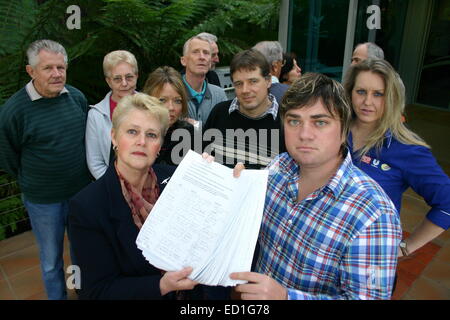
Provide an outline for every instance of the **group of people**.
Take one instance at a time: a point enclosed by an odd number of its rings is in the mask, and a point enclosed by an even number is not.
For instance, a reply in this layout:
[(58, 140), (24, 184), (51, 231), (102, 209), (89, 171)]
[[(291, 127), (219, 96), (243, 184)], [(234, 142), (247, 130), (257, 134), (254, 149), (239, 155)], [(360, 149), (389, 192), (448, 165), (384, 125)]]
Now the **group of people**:
[[(277, 41), (264, 41), (235, 55), (229, 66), (236, 97), (228, 101), (223, 89), (215, 85), (213, 65), (219, 61), (217, 37), (203, 32), (186, 41), (181, 59), (184, 70), (180, 73), (170, 66), (159, 67), (149, 75), (141, 91), (137, 92), (138, 64), (133, 54), (123, 50), (108, 52), (103, 61), (104, 78), (111, 90), (100, 103), (89, 107), (83, 93), (66, 83), (67, 55), (62, 45), (50, 40), (39, 40), (32, 43), (27, 51), (30, 82), (10, 98), (0, 110), (0, 167), (17, 178), (39, 247), (43, 278), (49, 299), (65, 299), (66, 295), (62, 257), (65, 227), (68, 223), (72, 262), (81, 268), (81, 287), (77, 294), (84, 299), (227, 299), (231, 291), (221, 287), (205, 287), (188, 278), (193, 269), (159, 270), (148, 263), (135, 243), (138, 233), (178, 163), (174, 158), (176, 147), (188, 136), (188, 148), (194, 149), (200, 135), (200, 148), (234, 169), (236, 179), (244, 168), (270, 170), (263, 218), (251, 273), (237, 270), (230, 277), (248, 282), (234, 287), (234, 294), (243, 299), (390, 299), (394, 285), (398, 257), (409, 255), (447, 229), (450, 224), (450, 179), (438, 165), (427, 144), (403, 124), (405, 88), (394, 68), (367, 43), (357, 46), (342, 84), (319, 73), (302, 74), (294, 55), (283, 55), (283, 49)], [(421, 224), (407, 239), (402, 239), (400, 216), (402, 193), (410, 186), (432, 207)], [(242, 139), (229, 132), (245, 133)]]

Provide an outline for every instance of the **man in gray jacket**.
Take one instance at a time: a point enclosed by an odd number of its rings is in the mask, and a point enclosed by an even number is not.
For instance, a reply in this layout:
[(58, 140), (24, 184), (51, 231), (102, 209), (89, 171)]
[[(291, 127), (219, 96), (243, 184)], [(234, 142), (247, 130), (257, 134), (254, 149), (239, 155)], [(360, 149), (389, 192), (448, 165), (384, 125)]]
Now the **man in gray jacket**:
[(217, 86), (210, 84), (206, 81), (206, 76), (211, 64), (211, 44), (207, 39), (197, 36), (195, 36), (186, 41), (183, 48), (183, 55), (181, 58), (181, 63), (186, 69), (183, 79), (189, 98), (188, 105), (189, 121), (196, 126), (201, 127), (206, 121), (213, 107), (220, 102), (227, 100), (226, 94), (223, 89)]

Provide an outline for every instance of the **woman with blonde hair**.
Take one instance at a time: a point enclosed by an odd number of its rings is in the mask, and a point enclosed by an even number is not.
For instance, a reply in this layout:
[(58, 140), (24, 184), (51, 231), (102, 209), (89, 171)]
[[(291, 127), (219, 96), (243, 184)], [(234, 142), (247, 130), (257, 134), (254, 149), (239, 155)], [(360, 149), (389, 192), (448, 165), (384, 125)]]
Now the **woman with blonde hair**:
[(156, 69), (149, 75), (142, 91), (157, 98), (169, 110), (169, 127), (166, 135), (159, 155), (155, 162), (158, 163), (173, 165), (178, 165), (181, 160), (187, 151), (193, 147), (194, 143), (194, 126), (182, 119), (188, 116), (188, 97), (181, 75), (173, 68), (168, 66), (164, 66)]
[(353, 118), (348, 139), (349, 148), (355, 164), (380, 184), (389, 196), (400, 214), (402, 195), (405, 190), (410, 187), (423, 198), (431, 208), (420, 226), (407, 238), (400, 242), (399, 256), (407, 256), (438, 236), (450, 227), (450, 180), (440, 167), (424, 140), (406, 127), (402, 120), (402, 116), (405, 106), (405, 89), (400, 77), (387, 61), (379, 59), (368, 59), (351, 67), (346, 74), (344, 81), (344, 87), (353, 107)]
[(122, 98), (113, 114), (112, 123), (111, 140), (117, 157), (102, 177), (89, 185), (72, 198), (69, 204), (69, 236), (74, 255), (81, 272), (81, 288), (78, 295), (82, 299), (150, 299), (175, 298), (168, 293), (179, 290), (192, 290), (197, 283), (187, 278), (193, 269), (188, 267), (181, 270), (164, 272), (150, 265), (138, 248), (135, 241), (142, 226), (165, 186), (162, 182), (173, 174), (173, 168), (154, 164), (168, 126), (168, 111), (158, 100), (143, 93), (136, 94)]
[(111, 119), (118, 102), (124, 97), (135, 93), (136, 85), (138, 77), (138, 65), (135, 56), (130, 52), (123, 50), (109, 52), (104, 58), (103, 63), (103, 68), (105, 79), (111, 90), (107, 94), (104, 99), (95, 105), (91, 106), (88, 115), (85, 140), (86, 142), (87, 165), (92, 175), (97, 179), (101, 177), (106, 171), (113, 158), (114, 153), (111, 150), (111, 138), (110, 133), (112, 125)]

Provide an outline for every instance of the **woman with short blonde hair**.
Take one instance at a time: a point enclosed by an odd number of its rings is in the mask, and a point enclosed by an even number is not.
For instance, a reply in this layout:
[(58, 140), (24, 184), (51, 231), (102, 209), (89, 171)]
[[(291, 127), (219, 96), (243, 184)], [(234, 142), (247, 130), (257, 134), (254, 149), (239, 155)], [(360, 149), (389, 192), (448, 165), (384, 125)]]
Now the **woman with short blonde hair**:
[(168, 111), (157, 98), (141, 93), (136, 93), (136, 94), (127, 98), (122, 100), (119, 106), (115, 111), (113, 115), (112, 122), (112, 130), (117, 131), (122, 123), (124, 118), (126, 118), (131, 111), (135, 110), (139, 110), (157, 119), (160, 125), (161, 131), (160, 130), (161, 143), (164, 136), (168, 128), (169, 122)]
[(78, 193), (69, 203), (69, 236), (73, 252), (81, 272), (81, 286), (79, 293), (80, 299), (100, 299), (104, 300), (115, 299), (174, 299), (175, 295), (168, 293), (180, 290), (192, 290), (197, 283), (187, 278), (193, 269), (189, 267), (176, 271), (163, 271), (156, 268), (147, 261), (136, 244), (138, 234), (165, 186), (164, 182), (173, 174), (174, 169), (168, 166), (154, 165), (168, 122), (168, 111), (154, 98), (142, 93), (136, 93), (125, 97), (120, 101), (113, 115), (113, 127), (110, 133), (112, 142), (117, 155), (114, 161), (103, 176)]
[(119, 64), (124, 62), (129, 64), (132, 68), (135, 75), (138, 75), (138, 65), (135, 56), (131, 53), (125, 50), (117, 50), (109, 53), (104, 57), (103, 64), (104, 77), (110, 77), (113, 68)]

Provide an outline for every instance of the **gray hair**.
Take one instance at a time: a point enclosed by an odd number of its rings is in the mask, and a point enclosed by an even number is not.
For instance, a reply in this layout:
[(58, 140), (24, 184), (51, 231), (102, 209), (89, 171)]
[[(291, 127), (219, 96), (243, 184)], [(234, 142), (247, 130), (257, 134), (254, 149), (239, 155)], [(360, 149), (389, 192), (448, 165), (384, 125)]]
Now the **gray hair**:
[(367, 52), (368, 58), (373, 58), (384, 59), (384, 53), (383, 49), (374, 43), (372, 42), (365, 42), (367, 43), (363, 43), (356, 46), (365, 45), (367, 46)]
[(206, 37), (200, 37), (199, 35), (195, 35), (187, 40), (184, 44), (183, 49), (183, 56), (186, 56), (188, 51), (189, 45), (192, 40), (196, 39), (208, 42), (210, 47), (211, 47), (211, 40)]
[(117, 50), (109, 53), (104, 57), (103, 64), (103, 69), (105, 77), (110, 77), (112, 69), (122, 62), (128, 63), (132, 68), (136, 76), (138, 73), (138, 66), (137, 61), (135, 57), (131, 52), (124, 50)]
[(251, 49), (259, 50), (258, 51), (262, 53), (271, 66), (274, 62), (283, 60), (283, 49), (279, 41), (262, 41), (258, 43)]
[(205, 32), (203, 32), (198, 34), (197, 34), (196, 38), (197, 37), (201, 39), (203, 39), (211, 43), (212, 42), (216, 42), (216, 44), (218, 40), (217, 36), (216, 36), (213, 34)]
[(39, 40), (32, 42), (26, 52), (28, 59), (28, 64), (32, 66), (32, 67), (36, 67), (39, 62), (39, 54), (41, 50), (52, 52), (57, 54), (59, 53), (63, 55), (66, 66), (68, 62), (67, 54), (65, 49), (62, 45), (57, 42), (51, 40), (45, 39), (41, 39), (43, 40)]

